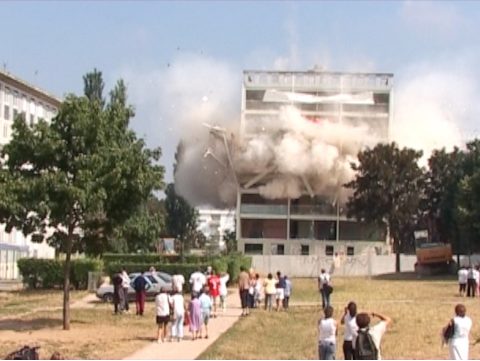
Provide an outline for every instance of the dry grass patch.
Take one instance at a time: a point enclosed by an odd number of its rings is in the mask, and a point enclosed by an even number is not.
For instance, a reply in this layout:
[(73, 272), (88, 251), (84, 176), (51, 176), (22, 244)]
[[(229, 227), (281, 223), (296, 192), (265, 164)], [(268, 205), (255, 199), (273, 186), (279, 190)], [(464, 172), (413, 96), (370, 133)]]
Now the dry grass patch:
[(100, 304), (91, 309), (72, 309), (71, 324), (71, 331), (62, 331), (62, 310), (57, 311), (39, 312), (22, 317), (0, 320), (0, 359), (10, 352), (25, 345), (40, 346), (39, 354), (42, 359), (48, 359), (54, 351), (59, 351), (66, 359), (120, 359), (151, 342), (156, 330), (153, 304), (149, 301), (146, 305), (146, 313), (144, 317), (138, 317), (133, 314), (118, 316), (112, 314), (112, 305)]
[[(480, 335), (480, 299), (461, 299), (456, 295), (457, 283), (453, 280), (434, 279), (430, 280), (394, 280), (355, 278), (336, 278), (332, 300), (335, 311), (335, 318), (339, 320), (348, 301), (355, 300), (361, 310), (368, 310), (386, 314), (394, 319), (394, 323), (385, 336), (382, 348), (383, 359), (448, 359), (447, 347), (441, 347), (440, 330), (452, 316), (454, 305), (461, 302), (466, 305), (468, 314), (474, 321), (471, 337), (472, 344)], [(239, 322), (198, 358), (202, 359), (317, 359), (317, 321), (320, 316), (320, 306), (293, 307), (289, 312), (270, 313), (260, 310)], [(294, 295), (291, 303), (320, 300), (316, 289), (316, 280), (308, 279), (294, 280)], [(343, 337), (343, 327), (339, 328), (337, 359), (343, 359), (341, 348)], [(480, 345), (473, 345), (470, 352), (470, 359), (480, 359)]]
[[(0, 318), (3, 318), (7, 316), (13, 316), (34, 310), (39, 309), (62, 307), (63, 301), (63, 291), (59, 290), (25, 290), (21, 291), (0, 292)], [(70, 295), (71, 302), (81, 299), (87, 295), (88, 291), (71, 291)]]

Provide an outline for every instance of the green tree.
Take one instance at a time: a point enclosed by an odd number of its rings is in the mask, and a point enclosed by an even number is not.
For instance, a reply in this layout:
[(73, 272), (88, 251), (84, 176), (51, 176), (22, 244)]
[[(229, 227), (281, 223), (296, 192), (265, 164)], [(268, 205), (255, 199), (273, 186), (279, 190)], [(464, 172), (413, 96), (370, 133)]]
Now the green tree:
[(379, 144), (373, 148), (362, 151), (358, 154), (358, 164), (352, 164), (352, 168), (356, 173), (355, 179), (344, 186), (352, 189), (353, 193), (347, 203), (348, 217), (354, 217), (360, 221), (380, 225), (386, 225), (393, 240), (393, 244), (396, 255), (396, 271), (400, 272), (400, 255), (403, 245), (411, 237), (412, 228), (416, 221), (416, 216), (419, 212), (420, 194), (422, 187), (422, 172), (417, 163), (423, 152), (405, 148), (401, 149), (394, 143), (389, 144)]
[(194, 208), (190, 206), (186, 200), (175, 192), (175, 187), (173, 183), (167, 185), (165, 191), (166, 229), (170, 236), (175, 237), (180, 246), (180, 252), (182, 256), (192, 247), (192, 236), (196, 231), (198, 214)]
[(457, 212), (458, 195), (460, 183), (464, 175), (464, 154), (456, 147), (452, 152), (448, 152), (444, 149), (433, 151), (428, 161), (428, 169), (425, 175), (424, 190), (421, 205), (424, 221), (431, 237), (432, 241), (448, 242), (453, 244), (457, 251), (461, 251), (461, 244)]
[(476, 139), (466, 144), (466, 149), (463, 153), (463, 177), (459, 184), (458, 201), (456, 210), (457, 212), (460, 231), (460, 237), (465, 248), (471, 253), (480, 249), (480, 245), (478, 240), (480, 236), (480, 206), (479, 202), (480, 180), (480, 140)]
[(32, 240), (39, 241), (45, 240), (65, 254), (63, 313), (63, 328), (67, 330), (70, 326), (70, 311), (69, 302), (71, 255), (74, 250), (84, 250), (88, 241), (96, 238), (107, 239), (109, 234), (132, 215), (154, 190), (161, 188), (164, 170), (157, 163), (161, 154), (159, 149), (151, 150), (146, 148), (143, 140), (136, 137), (135, 133), (128, 128), (129, 120), (133, 115), (133, 109), (126, 105), (126, 88), (121, 80), (111, 92), (108, 104), (103, 103), (101, 73), (95, 72), (85, 77), (85, 96), (68, 95), (56, 115), (49, 124), (41, 120), (30, 128), (21, 116), (14, 120), (11, 142), (4, 147), (2, 153), (3, 165), (0, 178), (0, 216), (8, 231), (14, 227), (21, 230), (26, 235), (32, 235)]
[(233, 230), (225, 232), (224, 237), (225, 246), (225, 250), (227, 254), (230, 254), (238, 252), (238, 244), (236, 234), (236, 228), (233, 229)]

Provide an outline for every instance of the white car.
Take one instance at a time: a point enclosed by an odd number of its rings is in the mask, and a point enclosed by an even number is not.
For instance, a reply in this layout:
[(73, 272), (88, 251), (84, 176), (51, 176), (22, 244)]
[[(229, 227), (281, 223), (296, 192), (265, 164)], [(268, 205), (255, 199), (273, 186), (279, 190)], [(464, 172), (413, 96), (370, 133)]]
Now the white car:
[[(159, 292), (162, 287), (168, 291), (172, 291), (172, 276), (166, 273), (162, 272), (145, 272), (144, 276), (151, 282), (151, 286), (146, 292), (148, 298), (154, 298), (157, 293)], [(114, 294), (114, 289), (113, 285), (103, 285), (97, 289), (96, 296), (105, 302), (113, 302)], [(129, 300), (135, 300), (135, 291), (132, 286), (134, 281), (141, 273), (130, 273), (129, 276), (131, 280), (130, 286), (128, 290), (128, 296)]]

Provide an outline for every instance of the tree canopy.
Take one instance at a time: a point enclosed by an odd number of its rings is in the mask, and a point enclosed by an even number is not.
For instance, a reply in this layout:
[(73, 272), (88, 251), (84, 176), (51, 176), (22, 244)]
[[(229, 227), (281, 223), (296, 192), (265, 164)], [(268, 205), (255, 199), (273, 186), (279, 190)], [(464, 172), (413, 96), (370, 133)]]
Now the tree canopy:
[(127, 105), (126, 87), (120, 79), (114, 88), (106, 105), (103, 96), (103, 80), (100, 72), (96, 71), (84, 76), (85, 96), (68, 95), (54, 118), (48, 123), (42, 120), (30, 127), (21, 115), (14, 120), (11, 142), (4, 146), (2, 153), (3, 165), (0, 175), (0, 221), (7, 224), (7, 231), (14, 227), (38, 242), (45, 240), (58, 250), (65, 253), (64, 312), (64, 329), (69, 329), (69, 275), (71, 253), (76, 250), (83, 251), (88, 242), (106, 241), (116, 227), (132, 216), (154, 191), (162, 188), (164, 169), (158, 163), (161, 154), (160, 149), (148, 149), (129, 127), (129, 122), (134, 113), (133, 108)]
[(422, 152), (407, 148), (400, 149), (394, 142), (390, 144), (378, 144), (374, 148), (361, 151), (358, 155), (358, 164), (352, 164), (352, 168), (356, 173), (356, 178), (344, 186), (353, 189), (353, 193), (347, 203), (347, 210), (348, 216), (364, 222), (387, 226), (393, 242), (394, 249), (397, 255), (396, 270), (400, 270), (400, 259), (399, 255), (412, 230), (419, 212), (420, 197), (424, 175), (418, 165), (418, 161), (421, 156)]

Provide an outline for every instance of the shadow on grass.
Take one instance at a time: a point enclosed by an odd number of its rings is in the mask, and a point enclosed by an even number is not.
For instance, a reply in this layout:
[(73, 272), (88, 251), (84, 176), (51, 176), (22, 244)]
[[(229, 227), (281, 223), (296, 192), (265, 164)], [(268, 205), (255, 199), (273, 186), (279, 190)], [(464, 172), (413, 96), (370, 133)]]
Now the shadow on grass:
[(371, 276), (373, 280), (379, 280), (400, 281), (447, 281), (456, 280), (456, 276), (449, 274), (427, 275), (418, 275), (414, 272), (402, 272), (398, 273), (389, 273), (375, 276)]
[[(58, 318), (39, 317), (32, 319), (27, 320), (19, 319), (8, 319), (0, 320), (0, 330), (6, 331), (6, 330), (19, 332), (26, 331), (34, 331), (49, 328), (55, 328), (63, 325), (63, 320)], [(71, 320), (71, 324), (86, 324), (87, 322), (76, 320)]]

